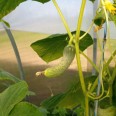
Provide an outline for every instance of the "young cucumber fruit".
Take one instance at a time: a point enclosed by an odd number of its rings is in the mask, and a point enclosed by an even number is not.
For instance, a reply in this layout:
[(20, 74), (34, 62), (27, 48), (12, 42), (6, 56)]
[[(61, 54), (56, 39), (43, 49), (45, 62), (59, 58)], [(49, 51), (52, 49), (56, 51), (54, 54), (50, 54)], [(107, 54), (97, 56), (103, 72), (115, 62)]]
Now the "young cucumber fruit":
[(59, 64), (50, 68), (47, 68), (43, 73), (46, 77), (50, 78), (59, 76), (60, 75), (69, 67), (73, 60), (75, 56), (75, 49), (73, 45), (68, 45), (64, 48), (63, 55), (62, 59)]

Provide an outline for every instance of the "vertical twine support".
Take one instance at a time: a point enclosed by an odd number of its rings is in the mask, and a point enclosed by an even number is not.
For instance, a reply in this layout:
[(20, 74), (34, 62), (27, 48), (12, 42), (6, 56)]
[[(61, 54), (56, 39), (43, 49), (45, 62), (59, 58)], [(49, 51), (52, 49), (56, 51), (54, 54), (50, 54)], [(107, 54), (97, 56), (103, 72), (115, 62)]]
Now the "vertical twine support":
[[(102, 43), (102, 58), (100, 64), (101, 64), (100, 69), (99, 75), (98, 78), (98, 83), (97, 94), (99, 97), (101, 86), (102, 72), (104, 61), (104, 52), (106, 41), (107, 30), (107, 26), (105, 24), (104, 31), (104, 37)], [(98, 102), (100, 101), (96, 100), (95, 103), (95, 107), (94, 116), (97, 116), (98, 112)]]
[[(93, 39), (94, 37), (93, 42), (93, 63), (96, 64), (97, 62), (97, 39), (96, 34), (93, 30)], [(99, 0), (96, 0), (93, 5), (93, 18), (95, 16), (98, 5)], [(96, 71), (93, 66), (92, 71), (92, 75), (96, 75)]]

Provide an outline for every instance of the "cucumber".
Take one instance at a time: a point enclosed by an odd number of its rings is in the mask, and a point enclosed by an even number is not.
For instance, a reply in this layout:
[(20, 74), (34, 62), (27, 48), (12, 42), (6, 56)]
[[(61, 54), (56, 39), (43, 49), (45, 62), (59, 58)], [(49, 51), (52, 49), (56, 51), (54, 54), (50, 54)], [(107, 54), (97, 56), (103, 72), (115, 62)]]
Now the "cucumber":
[(63, 55), (63, 56), (61, 60), (58, 65), (48, 68), (44, 71), (41, 73), (37, 72), (36, 75), (44, 74), (46, 77), (50, 78), (59, 76), (69, 67), (73, 60), (75, 56), (75, 47), (72, 45), (68, 45), (64, 48)]

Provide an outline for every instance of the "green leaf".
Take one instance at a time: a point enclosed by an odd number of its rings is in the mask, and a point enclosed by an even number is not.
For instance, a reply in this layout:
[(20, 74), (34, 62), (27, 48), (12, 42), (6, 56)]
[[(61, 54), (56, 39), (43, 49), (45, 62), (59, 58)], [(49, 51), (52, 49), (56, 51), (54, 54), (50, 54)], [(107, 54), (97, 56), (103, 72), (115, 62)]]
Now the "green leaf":
[[(15, 10), (16, 7), (21, 3), (26, 1), (28, 0), (0, 0), (0, 19), (1, 19), (8, 14), (14, 10)], [(40, 3), (45, 3), (51, 0), (34, 0), (32, 1), (42, 2)]]
[(116, 0), (113, 0), (115, 4), (116, 4)]
[[(69, 109), (72, 109), (79, 105), (84, 103), (84, 98), (83, 93), (81, 89), (81, 87), (77, 87), (79, 88), (75, 88), (73, 91), (67, 92), (65, 97), (63, 98), (65, 99), (61, 99), (63, 100), (59, 102), (57, 106), (62, 107)], [(78, 84), (77, 82), (76, 85)]]
[(35, 92), (29, 91), (27, 93), (28, 96), (35, 96), (37, 94)]
[(108, 109), (104, 109), (98, 108), (98, 116), (116, 116), (116, 107), (111, 106), (111, 107), (106, 108)]
[[(82, 87), (77, 85), (80, 83), (75, 83), (71, 89), (64, 93), (61, 93), (49, 98), (45, 100), (41, 103), (42, 107), (45, 107), (47, 109), (53, 109), (57, 107), (61, 107), (71, 109), (80, 104), (84, 101), (84, 98), (81, 88)], [(75, 87), (76, 85), (76, 89)]]
[[(78, 107), (75, 111), (77, 115), (78, 116), (84, 116), (84, 112), (85, 112), (83, 107)], [(92, 116), (94, 115), (89, 115)]]
[(21, 80), (11, 74), (3, 70), (0, 70), (0, 80), (3, 81), (1, 80), (6, 80), (11, 81), (15, 83), (20, 81)]
[(44, 39), (40, 40), (39, 40), (31, 44), (31, 46), (33, 49), (44, 61), (49, 62), (61, 57), (63, 55), (63, 51), (64, 47), (68, 44), (68, 42), (66, 38), (67, 37), (69, 36), (66, 34), (54, 34), (56, 35), (52, 35)]
[(115, 107), (116, 107), (116, 76), (113, 82), (112, 89), (112, 102)]
[(52, 113), (52, 114), (58, 116), (56, 115), (61, 116), (67, 116), (67, 112), (65, 108), (55, 108)]
[(51, 0), (34, 0), (32, 1), (37, 1), (43, 3), (49, 2)]
[[(31, 46), (33, 49), (39, 56), (41, 58), (45, 61), (48, 62), (55, 60), (61, 57), (62, 57), (64, 48), (67, 44), (68, 46), (68, 43), (69, 39), (68, 34), (56, 34), (52, 35), (48, 37), (37, 41), (31, 44)], [(81, 39), (79, 43), (80, 49), (82, 51), (83, 51), (92, 44), (93, 44), (93, 41), (90, 35), (88, 34), (83, 38)], [(82, 36), (85, 32), (83, 31), (81, 31), (80, 36)], [(74, 34), (75, 34), (75, 32), (71, 32)]]
[[(68, 109), (72, 109), (76, 107), (81, 104), (82, 106), (84, 103), (84, 96), (82, 91), (80, 82), (75, 82), (77, 83), (73, 83), (71, 86), (66, 92), (55, 95), (54, 96), (47, 99), (42, 102), (41, 103), (42, 107), (45, 107), (47, 109), (53, 109), (57, 107), (67, 108)], [(87, 77), (85, 78), (86, 88), (88, 85), (88, 83), (90, 83), (94, 82), (97, 77), (98, 76), (93, 76), (89, 77)]]
[[(86, 36), (79, 41), (79, 47), (81, 51), (82, 51), (86, 50), (89, 46), (93, 44), (93, 42), (92, 38), (88, 33)], [(81, 36), (86, 33), (83, 31), (81, 31), (80, 36)]]
[(93, 3), (96, 1), (94, 0), (88, 0), (91, 1)]
[(61, 94), (58, 94), (47, 99), (41, 102), (42, 107), (45, 107), (47, 109), (54, 109), (58, 104), (65, 96), (65, 94), (63, 93), (59, 93)]
[(103, 9), (101, 9), (101, 10), (97, 12), (95, 18), (94, 19), (94, 23), (99, 26), (102, 26), (100, 25), (104, 24), (105, 20), (105, 15)]
[(1, 18), (1, 22), (2, 22), (9, 28), (10, 28), (10, 24), (6, 21), (2, 19)]
[(0, 116), (8, 116), (8, 115), (15, 105), (25, 98), (26, 94), (27, 94), (28, 88), (27, 83), (24, 81), (22, 81), (17, 83), (13, 85), (12, 85), (5, 90), (1, 93), (0, 94)]
[(0, 0), (0, 19), (1, 19), (6, 15), (8, 14), (16, 8), (20, 3), (26, 1), (24, 0)]
[(26, 102), (21, 102), (19, 103), (14, 107), (9, 116), (47, 116), (47, 111), (46, 110), (41, 108), (39, 109), (40, 108), (30, 103)]

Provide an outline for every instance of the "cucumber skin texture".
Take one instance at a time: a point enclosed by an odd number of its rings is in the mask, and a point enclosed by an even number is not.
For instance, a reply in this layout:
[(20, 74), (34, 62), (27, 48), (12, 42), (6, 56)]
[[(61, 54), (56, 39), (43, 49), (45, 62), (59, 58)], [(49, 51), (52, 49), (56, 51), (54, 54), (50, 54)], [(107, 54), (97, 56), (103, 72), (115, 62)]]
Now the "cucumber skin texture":
[(60, 75), (69, 67), (73, 60), (75, 56), (75, 47), (72, 45), (68, 45), (64, 48), (63, 55), (62, 59), (59, 64), (50, 68), (48, 68), (44, 71), (44, 75), (49, 78), (56, 77)]

